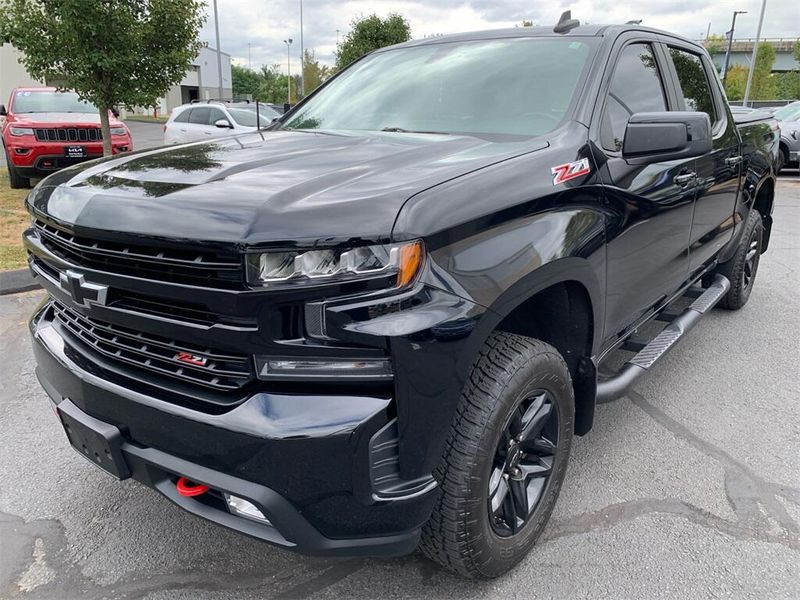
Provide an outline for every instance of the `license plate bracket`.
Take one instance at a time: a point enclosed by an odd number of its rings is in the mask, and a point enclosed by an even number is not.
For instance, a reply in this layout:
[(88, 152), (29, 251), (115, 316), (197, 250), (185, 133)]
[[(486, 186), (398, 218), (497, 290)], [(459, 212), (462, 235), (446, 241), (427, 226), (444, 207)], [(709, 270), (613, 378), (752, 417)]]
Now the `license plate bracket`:
[(124, 441), (121, 432), (117, 427), (99, 420), (83, 412), (70, 399), (64, 399), (57, 407), (57, 413), (71, 444), (76, 451), (98, 467), (118, 479), (124, 479), (130, 476), (130, 471), (123, 455), (121, 448)]
[(87, 156), (86, 148), (82, 146), (76, 146), (65, 146), (64, 149), (65, 156), (68, 158), (83, 158)]

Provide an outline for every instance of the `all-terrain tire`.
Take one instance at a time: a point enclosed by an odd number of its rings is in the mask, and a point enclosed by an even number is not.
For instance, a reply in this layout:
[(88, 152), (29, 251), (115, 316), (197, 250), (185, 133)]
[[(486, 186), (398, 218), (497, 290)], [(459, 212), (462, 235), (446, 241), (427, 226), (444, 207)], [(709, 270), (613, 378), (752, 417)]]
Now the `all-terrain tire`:
[[(566, 470), (574, 427), (574, 395), (569, 371), (562, 357), (555, 348), (539, 340), (497, 331), (487, 341), (474, 365), (464, 390), (451, 428), (442, 460), (435, 474), (440, 484), (440, 494), (429, 522), (423, 528), (420, 547), (424, 554), (450, 571), (471, 578), (490, 578), (503, 575), (525, 557), (545, 527), (559, 493)], [(529, 518), (514, 535), (502, 537), (492, 524), (489, 503), (489, 480), (502, 434), (509, 421), (530, 394), (543, 390), (547, 393), (558, 420), (554, 427), (557, 431), (550, 475)]]
[(719, 302), (718, 306), (730, 310), (737, 310), (746, 304), (750, 296), (756, 275), (762, 250), (763, 232), (763, 224), (761, 214), (755, 209), (751, 209), (745, 224), (736, 253), (730, 260), (720, 266), (716, 271), (729, 278), (731, 285), (730, 289), (724, 298)]
[(13, 189), (26, 189), (30, 187), (30, 182), (29, 178), (20, 175), (12, 163), (9, 155), (6, 149), (6, 163), (8, 172), (10, 187)]

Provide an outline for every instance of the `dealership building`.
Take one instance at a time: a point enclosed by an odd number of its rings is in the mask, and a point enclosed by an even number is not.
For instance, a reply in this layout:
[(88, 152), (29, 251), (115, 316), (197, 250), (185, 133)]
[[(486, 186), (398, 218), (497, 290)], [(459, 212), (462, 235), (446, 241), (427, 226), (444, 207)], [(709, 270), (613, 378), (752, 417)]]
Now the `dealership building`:
[[(160, 114), (168, 114), (174, 107), (196, 100), (215, 99), (219, 97), (219, 80), (217, 62), (217, 52), (214, 48), (203, 47), (193, 61), (182, 81), (170, 89), (165, 96), (158, 101)], [(47, 83), (33, 79), (19, 62), (20, 52), (9, 44), (2, 44), (0, 48), (0, 104), (7, 104), (11, 91), (15, 87), (44, 85)], [(231, 62), (231, 56), (223, 52), (220, 54), (222, 65), (222, 98), (232, 98)], [(152, 108), (134, 107), (133, 113), (151, 112)]]

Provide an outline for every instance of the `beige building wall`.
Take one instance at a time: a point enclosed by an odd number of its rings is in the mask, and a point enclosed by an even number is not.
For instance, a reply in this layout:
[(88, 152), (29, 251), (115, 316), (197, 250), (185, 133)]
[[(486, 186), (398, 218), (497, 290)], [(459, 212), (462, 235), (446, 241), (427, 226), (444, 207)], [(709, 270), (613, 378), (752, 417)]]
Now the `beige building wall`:
[(14, 47), (8, 44), (4, 44), (0, 46), (0, 104), (7, 104), (10, 96), (11, 90), (20, 86), (33, 86), (42, 85), (44, 84), (30, 77), (25, 69), (18, 61), (20, 54)]

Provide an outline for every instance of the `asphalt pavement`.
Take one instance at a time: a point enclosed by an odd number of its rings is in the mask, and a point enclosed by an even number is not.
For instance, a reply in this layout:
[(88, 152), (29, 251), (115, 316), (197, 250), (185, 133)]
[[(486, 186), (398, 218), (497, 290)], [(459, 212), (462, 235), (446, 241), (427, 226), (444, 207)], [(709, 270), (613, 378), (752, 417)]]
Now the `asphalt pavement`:
[(50, 599), (97, 598), (129, 599), (312, 598), (800, 598), (800, 422), (798, 418), (800, 339), (800, 179), (793, 175), (779, 183), (771, 246), (762, 259), (751, 301), (739, 312), (713, 311), (622, 400), (599, 407), (593, 432), (575, 441), (569, 470), (556, 511), (538, 546), (512, 573), (491, 582), (471, 582), (451, 576), (418, 554), (398, 559), (317, 559), (295, 555), (231, 532), (182, 512), (159, 494), (131, 481), (116, 483), (71, 450), (36, 380), (25, 321), (44, 294), (35, 291), (0, 298), (0, 598)]

